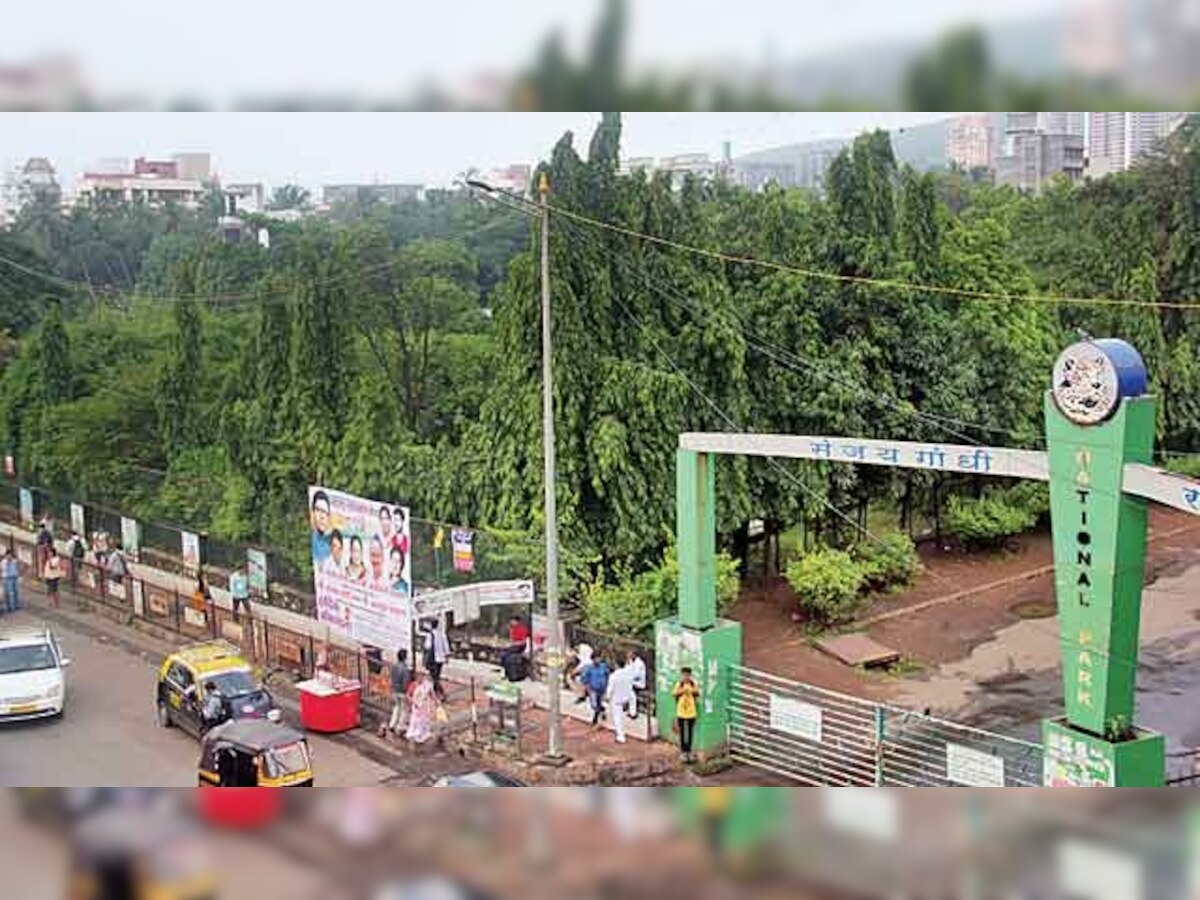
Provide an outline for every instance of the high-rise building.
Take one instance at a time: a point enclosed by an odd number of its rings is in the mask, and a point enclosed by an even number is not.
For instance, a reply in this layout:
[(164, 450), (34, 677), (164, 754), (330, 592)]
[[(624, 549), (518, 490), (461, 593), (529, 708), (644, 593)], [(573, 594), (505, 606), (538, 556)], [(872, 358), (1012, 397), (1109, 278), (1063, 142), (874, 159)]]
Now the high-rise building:
[(1006, 120), (1004, 145), (997, 159), (997, 183), (1013, 186), (1024, 193), (1038, 193), (1049, 179), (1058, 175), (1077, 182), (1082, 177), (1084, 165), (1084, 140), (1081, 115), (1074, 113), (1008, 113)]
[(32, 202), (44, 203), (57, 207), (61, 201), (62, 192), (53, 165), (45, 157), (33, 157), (7, 174), (0, 186), (0, 227), (11, 224), (25, 205)]
[(1180, 112), (1088, 112), (1088, 174), (1094, 177), (1125, 170), (1178, 127), (1186, 116)]
[(978, 113), (956, 117), (948, 125), (946, 135), (946, 158), (948, 163), (967, 171), (984, 168), (992, 168), (994, 161), (994, 134), (991, 115), (986, 113)]

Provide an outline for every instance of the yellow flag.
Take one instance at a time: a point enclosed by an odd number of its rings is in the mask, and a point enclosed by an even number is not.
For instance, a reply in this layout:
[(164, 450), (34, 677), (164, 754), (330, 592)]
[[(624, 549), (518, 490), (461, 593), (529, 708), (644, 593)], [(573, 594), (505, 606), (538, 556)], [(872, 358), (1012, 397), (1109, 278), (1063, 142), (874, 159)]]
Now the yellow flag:
[(444, 541), (444, 529), (440, 526), (439, 526), (434, 536), (433, 543), (434, 549), (439, 550), (441, 549)]

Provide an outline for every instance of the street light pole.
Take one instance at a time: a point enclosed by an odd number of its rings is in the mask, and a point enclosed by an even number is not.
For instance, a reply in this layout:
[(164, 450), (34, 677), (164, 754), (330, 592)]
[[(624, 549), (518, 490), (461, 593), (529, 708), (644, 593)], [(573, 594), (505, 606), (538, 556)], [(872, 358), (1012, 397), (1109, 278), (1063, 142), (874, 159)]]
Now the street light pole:
[(544, 171), (539, 180), (541, 223), (541, 286), (542, 320), (544, 476), (545, 510), (547, 624), (548, 628), (547, 679), (549, 697), (548, 760), (553, 761), (562, 760), (561, 698), (563, 654), (561, 644), (558, 587), (558, 552), (556, 498), (556, 471), (552, 363), (552, 331), (549, 266), (549, 207), (547, 201), (550, 185)]

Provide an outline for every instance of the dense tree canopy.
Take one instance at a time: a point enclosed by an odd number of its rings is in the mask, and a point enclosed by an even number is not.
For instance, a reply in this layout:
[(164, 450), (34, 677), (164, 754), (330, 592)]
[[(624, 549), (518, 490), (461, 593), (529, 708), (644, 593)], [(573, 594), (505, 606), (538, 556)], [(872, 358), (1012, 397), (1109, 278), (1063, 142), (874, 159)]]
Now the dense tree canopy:
[[(1078, 329), (1130, 339), (1145, 353), (1161, 402), (1160, 444), (1179, 450), (1200, 449), (1200, 313), (1183, 309), (1044, 303), (1031, 295), (1196, 301), (1200, 294), (1200, 139), (1190, 126), (1134, 171), (1080, 186), (1057, 184), (1035, 198), (952, 174), (930, 175), (899, 168), (885, 133), (864, 134), (834, 162), (824, 196), (772, 187), (756, 195), (725, 185), (618, 173), (622, 121), (608, 113), (585, 148), (566, 134), (543, 163), (556, 207), (671, 241), (782, 264), (787, 270), (721, 261), (554, 214), (550, 238), (561, 533), (571, 559), (593, 561), (620, 578), (659, 564), (674, 521), (674, 450), (680, 431), (735, 429), (1037, 446), (1041, 435), (1041, 395), (1054, 354)], [(28, 209), (11, 233), (0, 233), (0, 258), (21, 264), (0, 269), (0, 322), (19, 342), (0, 379), (0, 436), (27, 479), (224, 537), (264, 541), (303, 562), (304, 487), (314, 480), (411, 504), (417, 516), (488, 526), (536, 542), (542, 511), (540, 296), (537, 223), (518, 211), (458, 191), (395, 205), (371, 203), (329, 218), (271, 225), (271, 249), (216, 241), (206, 213), (128, 208), (71, 212)], [(720, 466), (719, 526), (736, 550), (750, 518), (763, 518), (770, 533), (804, 522), (834, 543), (851, 543), (874, 505), (896, 510), (906, 525), (980, 489), (974, 481), (873, 468), (728, 460)], [(293, 207), (304, 199), (290, 190), (276, 201)], [(990, 297), (945, 294), (954, 287)]]

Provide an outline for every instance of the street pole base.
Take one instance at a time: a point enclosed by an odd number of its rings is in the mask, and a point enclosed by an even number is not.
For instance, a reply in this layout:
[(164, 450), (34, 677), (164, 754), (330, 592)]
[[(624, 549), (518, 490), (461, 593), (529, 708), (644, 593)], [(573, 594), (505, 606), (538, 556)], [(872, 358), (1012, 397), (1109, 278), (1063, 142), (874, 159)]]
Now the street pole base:
[(535, 765), (551, 768), (562, 768), (571, 762), (571, 758), (564, 753), (553, 754), (545, 753), (534, 760)]

